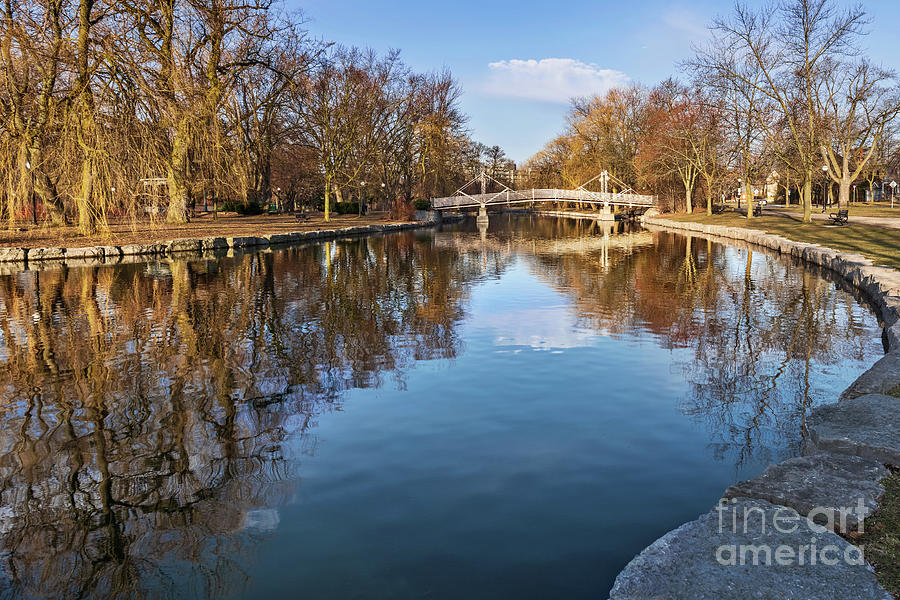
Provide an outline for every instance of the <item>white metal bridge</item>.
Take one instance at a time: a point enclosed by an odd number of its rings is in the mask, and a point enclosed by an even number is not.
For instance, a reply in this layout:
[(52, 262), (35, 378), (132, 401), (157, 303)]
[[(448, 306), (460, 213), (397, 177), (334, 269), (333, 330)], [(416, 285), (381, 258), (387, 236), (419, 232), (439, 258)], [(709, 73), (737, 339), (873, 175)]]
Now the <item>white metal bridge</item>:
[[(451, 196), (431, 199), (431, 205), (434, 210), (447, 210), (471, 208), (478, 208), (481, 215), (486, 214), (486, 207), (539, 202), (550, 202), (567, 201), (595, 205), (601, 205), (608, 210), (611, 206), (636, 207), (649, 208), (655, 206), (657, 201), (655, 196), (636, 194), (631, 188), (608, 173), (604, 171), (575, 189), (544, 189), (514, 190), (482, 172), (479, 176), (471, 180)], [(463, 190), (476, 183), (481, 183), (482, 194), (468, 194)], [(488, 180), (494, 181), (503, 188), (499, 192), (491, 193), (486, 192)], [(589, 190), (586, 186), (599, 180), (600, 191)], [(618, 192), (609, 192), (610, 182), (622, 190)]]

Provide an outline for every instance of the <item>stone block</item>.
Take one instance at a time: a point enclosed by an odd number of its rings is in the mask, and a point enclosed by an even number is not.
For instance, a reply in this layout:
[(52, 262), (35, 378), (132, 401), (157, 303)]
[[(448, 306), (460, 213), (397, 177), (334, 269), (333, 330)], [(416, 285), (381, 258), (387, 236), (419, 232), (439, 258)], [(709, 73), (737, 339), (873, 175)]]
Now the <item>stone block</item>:
[(104, 255), (101, 247), (91, 246), (87, 247), (67, 248), (66, 255), (67, 263), (73, 259), (83, 259), (87, 260), (91, 259), (98, 260), (102, 260)]
[(122, 259), (123, 255), (121, 248), (117, 246), (103, 246), (99, 247), (103, 252), (103, 256), (105, 261), (110, 262), (117, 262)]
[(228, 250), (229, 244), (225, 237), (211, 237), (209, 238), (205, 238), (201, 240), (201, 246), (204, 251), (223, 251)]
[(869, 394), (884, 394), (900, 384), (900, 345), (896, 349), (892, 348), (890, 352), (877, 361), (873, 366), (859, 377), (841, 394), (840, 399), (845, 400), (855, 398)]
[(879, 461), (886, 464), (900, 465), (900, 398), (879, 394), (868, 394), (863, 396), (844, 399), (837, 403), (819, 407), (813, 410), (807, 422), (809, 437), (807, 441), (807, 454), (827, 452), (849, 454)]
[[(724, 498), (753, 498), (792, 508), (802, 515), (807, 517), (815, 508), (823, 508), (830, 511), (827, 515), (823, 513), (812, 517), (816, 523), (825, 524), (829, 515), (839, 534), (846, 534), (856, 529), (859, 521), (859, 502), (864, 507), (862, 518), (869, 516), (877, 507), (877, 502), (885, 490), (880, 481), (889, 474), (887, 468), (878, 461), (849, 455), (827, 453), (790, 459), (767, 468), (759, 477), (730, 486), (725, 492)], [(845, 517), (844, 522), (835, 517), (843, 508)]]
[(170, 253), (185, 252), (198, 252), (202, 250), (202, 242), (198, 239), (179, 239), (168, 241), (167, 251)]
[(295, 241), (291, 235), (292, 234), (271, 234), (266, 237), (269, 243), (273, 245), (280, 244), (287, 244), (292, 243)]
[(29, 249), (28, 256), (28, 261), (63, 260), (66, 255), (66, 248), (59, 248), (47, 247), (45, 248), (35, 248)]
[(27, 256), (27, 250), (22, 248), (0, 248), (0, 262), (16, 262), (25, 261)]
[[(610, 600), (690, 599), (695, 600), (716, 600), (741, 598), (811, 600), (827, 598), (853, 598), (857, 600), (891, 600), (891, 596), (878, 583), (871, 568), (864, 562), (858, 550), (839, 536), (795, 515), (792, 510), (763, 501), (742, 498), (729, 500), (719, 509), (715, 509), (663, 536), (634, 558), (617, 577), (610, 593)], [(774, 527), (777, 518), (783, 531), (796, 527), (793, 532), (783, 533)], [(798, 565), (801, 553), (805, 558), (802, 566)], [(810, 554), (816, 554), (816, 562), (810, 561)]]

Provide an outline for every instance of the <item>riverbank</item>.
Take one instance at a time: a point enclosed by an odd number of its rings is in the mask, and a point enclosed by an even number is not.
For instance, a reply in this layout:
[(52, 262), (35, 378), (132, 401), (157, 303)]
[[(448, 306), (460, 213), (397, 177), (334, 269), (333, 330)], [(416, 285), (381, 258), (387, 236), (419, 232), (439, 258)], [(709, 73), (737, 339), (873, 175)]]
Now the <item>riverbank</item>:
[(879, 219), (872, 217), (865, 218), (865, 222), (860, 222), (861, 216), (855, 219), (851, 210), (850, 223), (844, 226), (834, 226), (820, 222), (802, 223), (802, 213), (777, 212), (773, 209), (765, 209), (762, 216), (749, 220), (740, 214), (732, 212), (711, 216), (696, 213), (692, 214), (666, 215), (665, 220), (671, 223), (693, 223), (718, 227), (747, 229), (774, 234), (796, 242), (811, 243), (828, 247), (841, 252), (862, 255), (872, 260), (875, 264), (900, 269), (900, 232), (894, 228), (893, 222), (877, 225)]
[(210, 213), (204, 213), (192, 219), (190, 223), (174, 224), (166, 223), (164, 218), (156, 221), (144, 220), (122, 220), (110, 222), (108, 231), (85, 236), (79, 234), (75, 226), (54, 227), (47, 224), (34, 225), (23, 223), (13, 230), (0, 228), (0, 248), (77, 247), (160, 243), (168, 240), (190, 238), (260, 236), (302, 231), (327, 230), (353, 226), (379, 225), (403, 222), (390, 219), (387, 213), (379, 212), (361, 216), (332, 214), (329, 221), (325, 221), (322, 213), (308, 213), (306, 220), (299, 220), (291, 213), (283, 214), (239, 215), (235, 213), (219, 213), (217, 217)]
[[(842, 393), (835, 403), (814, 408), (806, 423), (806, 441), (802, 457), (773, 465), (757, 478), (729, 487), (715, 509), (661, 537), (632, 560), (619, 575), (609, 596), (614, 600), (660, 597), (725, 598), (749, 597), (798, 598), (841, 597), (890, 599), (886, 586), (896, 593), (896, 568), (883, 558), (896, 551), (896, 540), (880, 541), (891, 546), (878, 555), (878, 579), (864, 559), (863, 549), (848, 543), (865, 531), (865, 517), (876, 513), (875, 524), (897, 521), (883, 512), (896, 505), (896, 486), (890, 485), (888, 466), (900, 466), (900, 402), (894, 394), (900, 382), (900, 272), (862, 255), (745, 227), (764, 225), (763, 218), (733, 226), (721, 224), (722, 218), (691, 215), (678, 217), (645, 216), (646, 227), (761, 246), (834, 271), (868, 297), (878, 307), (884, 327), (885, 356)], [(876, 255), (885, 252), (892, 242), (879, 238)], [(858, 519), (851, 524), (843, 517), (855, 508)], [(798, 237), (809, 232), (784, 232)], [(852, 245), (854, 240), (843, 240), (842, 246)], [(833, 228), (847, 235), (847, 229)], [(785, 519), (792, 525), (784, 529)]]
[[(139, 230), (129, 234), (124, 232), (101, 245), (98, 238), (81, 238), (68, 245), (64, 245), (68, 240), (64, 238), (56, 238), (57, 245), (50, 246), (34, 245), (12, 245), (0, 246), (0, 262), (21, 268), (34, 264), (65, 264), (78, 265), (116, 263), (130, 257), (167, 256), (179, 253), (223, 252), (336, 238), (354, 235), (366, 235), (435, 225), (436, 221), (393, 221), (380, 217), (338, 217), (326, 222), (322, 219), (299, 222), (291, 215), (275, 217), (221, 217), (215, 221)], [(192, 236), (166, 240), (166, 235), (175, 232), (188, 233)], [(44, 238), (35, 237), (27, 241), (34, 243)], [(93, 240), (96, 245), (83, 245)]]

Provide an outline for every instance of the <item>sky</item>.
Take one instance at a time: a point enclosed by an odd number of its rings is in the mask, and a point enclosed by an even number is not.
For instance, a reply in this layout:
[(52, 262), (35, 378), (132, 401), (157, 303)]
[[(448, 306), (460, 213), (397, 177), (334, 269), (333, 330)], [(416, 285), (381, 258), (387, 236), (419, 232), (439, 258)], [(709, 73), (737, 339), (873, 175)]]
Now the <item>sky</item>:
[[(382, 52), (397, 48), (405, 62), (420, 73), (448, 68), (463, 87), (462, 108), (468, 116), (472, 138), (488, 145), (500, 145), (510, 157), (521, 163), (562, 130), (570, 97), (601, 93), (622, 83), (635, 82), (650, 85), (679, 73), (679, 63), (692, 55), (692, 44), (702, 43), (708, 34), (707, 26), (716, 15), (727, 13), (732, 3), (727, 0), (619, 0), (615, 1), (531, 0), (466, 0), (436, 2), (425, 0), (284, 0), (289, 8), (302, 10), (310, 36), (347, 45), (366, 46)], [(900, 0), (866, 0), (862, 1), (871, 21), (869, 34), (863, 42), (873, 60), (888, 67), (900, 69), (900, 36), (896, 35)]]

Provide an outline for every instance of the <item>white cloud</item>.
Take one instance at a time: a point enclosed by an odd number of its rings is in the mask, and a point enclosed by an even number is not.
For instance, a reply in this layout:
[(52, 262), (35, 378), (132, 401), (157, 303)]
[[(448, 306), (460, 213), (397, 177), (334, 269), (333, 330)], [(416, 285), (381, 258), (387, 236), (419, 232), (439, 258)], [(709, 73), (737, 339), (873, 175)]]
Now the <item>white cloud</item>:
[(601, 94), (617, 86), (627, 84), (630, 80), (624, 73), (610, 69), (603, 69), (594, 64), (585, 63), (572, 58), (547, 58), (539, 60), (527, 60), (513, 59), (489, 63), (490, 72), (482, 87), (483, 91), (491, 95), (520, 98), (555, 103), (566, 103), (573, 97)]

